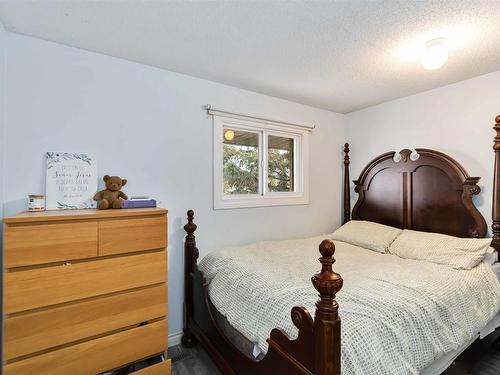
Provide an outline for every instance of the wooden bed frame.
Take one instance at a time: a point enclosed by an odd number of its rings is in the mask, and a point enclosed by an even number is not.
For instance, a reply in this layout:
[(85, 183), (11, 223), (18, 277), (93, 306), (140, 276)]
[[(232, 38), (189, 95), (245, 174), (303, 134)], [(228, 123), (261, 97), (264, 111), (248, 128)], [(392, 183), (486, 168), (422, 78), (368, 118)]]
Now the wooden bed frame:
[[(198, 253), (194, 233), (197, 227), (193, 222), (194, 212), (190, 209), (187, 213), (188, 223), (183, 227), (187, 233), (185, 241), (185, 323), (182, 341), (185, 346), (192, 346), (197, 341), (204, 347), (223, 374), (303, 374), (338, 375), (341, 371), (340, 350), (341, 346), (340, 323), (335, 295), (342, 287), (342, 277), (333, 270), (335, 246), (331, 240), (324, 240), (319, 246), (321, 271), (312, 276), (312, 284), (319, 293), (314, 320), (304, 307), (296, 306), (291, 311), (291, 318), (299, 333), (297, 339), (291, 340), (281, 329), (273, 329), (268, 340), (269, 350), (261, 361), (251, 359), (238, 350), (224, 334), (215, 319), (215, 309), (210, 300), (205, 276), (197, 267)], [(486, 222), (473, 203), (472, 197), (481, 191), (477, 184), (479, 177), (470, 177), (463, 167), (452, 158), (440, 152), (420, 148), (413, 151), (406, 149), (398, 153), (388, 152), (371, 161), (363, 170), (355, 185), (355, 191), (360, 194), (351, 214), (354, 220), (366, 220), (403, 228), (442, 233), (463, 237), (484, 237), (488, 234)], [(493, 238), (492, 245), (500, 254), (500, 114), (495, 120), (496, 135), (494, 139), (495, 164), (493, 186), (492, 228)], [(350, 221), (349, 146), (346, 142), (344, 149), (344, 222)]]

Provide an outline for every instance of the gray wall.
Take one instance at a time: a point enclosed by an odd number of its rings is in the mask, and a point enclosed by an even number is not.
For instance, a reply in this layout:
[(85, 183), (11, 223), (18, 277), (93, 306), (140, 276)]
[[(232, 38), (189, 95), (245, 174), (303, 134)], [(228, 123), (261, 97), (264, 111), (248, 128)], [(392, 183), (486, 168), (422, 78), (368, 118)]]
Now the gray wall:
[[(3, 216), (3, 192), (4, 180), (3, 175), (4, 155), (5, 151), (4, 144), (4, 134), (5, 112), (6, 109), (5, 104), (6, 80), (6, 74), (5, 65), (6, 61), (7, 41), (7, 34), (2, 23), (0, 21), (0, 220)], [(2, 231), (0, 231), (0, 240), (2, 239)], [(0, 241), (0, 249), (2, 248), (2, 241)], [(1, 229), (1, 223), (0, 226)]]
[[(195, 208), (199, 229), (197, 233), (201, 255), (220, 246), (245, 243), (261, 239), (277, 239), (309, 236), (333, 231), (340, 223), (341, 177), (341, 146), (344, 140), (344, 116), (279, 99), (155, 68), (36, 39), (9, 33), (9, 53), (7, 57), (7, 103), (4, 158), (4, 213), (8, 215), (25, 210), (27, 194), (44, 193), (44, 152), (49, 150), (90, 152), (98, 156), (99, 174), (118, 174), (129, 180), (125, 190), (129, 194), (149, 194), (160, 200), (161, 206), (169, 209), (169, 328), (171, 334), (181, 332), (183, 291), (183, 227), (187, 208)], [(316, 128), (311, 136), (310, 175), (310, 205), (299, 206), (224, 210), (212, 211), (212, 123), (201, 108), (205, 104), (211, 104), (238, 112), (256, 114), (285, 121), (316, 124)]]
[[(6, 75), (5, 67), (7, 43), (7, 34), (2, 23), (0, 21), (0, 220), (3, 218), (3, 194), (4, 176), (3, 172), (4, 154), (4, 126), (5, 104), (5, 87)], [(0, 254), (3, 254), (3, 225), (0, 221)], [(0, 319), (0, 338), (3, 343), (3, 313)], [(0, 311), (3, 311), (3, 287), (0, 289)], [(0, 256), (0, 269), (3, 269), (3, 256)], [(2, 345), (0, 345), (0, 358), (3, 358), (2, 353)], [(3, 277), (0, 281), (0, 286), (4, 286), (3, 285)]]

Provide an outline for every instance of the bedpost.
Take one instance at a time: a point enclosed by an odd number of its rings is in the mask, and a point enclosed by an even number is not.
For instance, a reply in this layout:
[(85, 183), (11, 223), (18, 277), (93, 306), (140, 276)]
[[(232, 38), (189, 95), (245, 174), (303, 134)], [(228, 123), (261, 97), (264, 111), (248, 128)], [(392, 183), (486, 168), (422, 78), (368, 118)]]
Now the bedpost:
[(350, 186), (349, 167), (350, 163), (349, 152), (350, 151), (349, 147), (349, 143), (345, 143), (344, 148), (344, 190), (343, 195), (344, 193), (343, 211), (344, 209), (343, 216), (343, 224), (347, 223), (350, 219)]
[(500, 260), (500, 114), (495, 119), (495, 124), (493, 128), (496, 132), (494, 139), (494, 144), (493, 149), (495, 153), (494, 175), (493, 184), (492, 216), (492, 230), (493, 238), (491, 246), (495, 248)]
[(322, 265), (321, 271), (312, 277), (312, 282), (315, 288), (319, 293), (320, 298), (316, 303), (316, 309), (314, 322), (315, 350), (315, 375), (340, 375), (341, 340), (340, 335), (340, 319), (338, 313), (338, 305), (335, 299), (335, 295), (342, 287), (343, 281), (340, 275), (332, 270), (332, 266), (335, 261), (333, 257), (335, 250), (335, 244), (330, 240), (323, 240), (319, 247), (321, 255), (319, 259)]
[(184, 256), (185, 277), (184, 314), (184, 324), (182, 342), (185, 346), (190, 347), (194, 345), (194, 338), (190, 330), (189, 322), (193, 315), (193, 273), (199, 254), (196, 244), (194, 233), (197, 228), (197, 225), (193, 223), (194, 215), (194, 211), (190, 209), (187, 213), (187, 217), (188, 223), (183, 227), (187, 234), (185, 238), (184, 251), (185, 251)]

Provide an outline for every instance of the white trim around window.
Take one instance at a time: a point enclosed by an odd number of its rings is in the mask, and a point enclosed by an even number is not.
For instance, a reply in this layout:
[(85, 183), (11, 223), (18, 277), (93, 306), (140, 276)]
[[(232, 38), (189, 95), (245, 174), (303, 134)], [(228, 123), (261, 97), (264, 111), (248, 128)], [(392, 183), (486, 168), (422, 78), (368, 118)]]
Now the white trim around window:
[[(303, 205), (309, 203), (309, 137), (312, 126), (299, 125), (281, 122), (227, 112), (207, 108), (207, 112), (213, 116), (213, 203), (214, 209), (219, 209), (259, 207), (289, 205)], [(258, 171), (259, 181), (254, 193), (242, 194), (224, 193), (224, 129), (230, 129), (237, 132), (255, 133), (258, 137)], [(293, 143), (293, 169), (290, 183), (294, 191), (271, 192), (268, 186), (268, 150), (267, 143), (270, 136), (289, 138)]]

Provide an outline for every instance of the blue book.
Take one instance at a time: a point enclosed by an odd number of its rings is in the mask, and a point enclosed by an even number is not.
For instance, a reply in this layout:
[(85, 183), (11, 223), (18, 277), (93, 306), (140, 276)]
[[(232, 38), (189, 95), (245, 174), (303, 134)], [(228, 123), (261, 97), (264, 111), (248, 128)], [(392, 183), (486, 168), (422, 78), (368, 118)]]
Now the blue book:
[(152, 208), (157, 207), (157, 203), (155, 199), (142, 199), (138, 200), (124, 200), (122, 208)]

